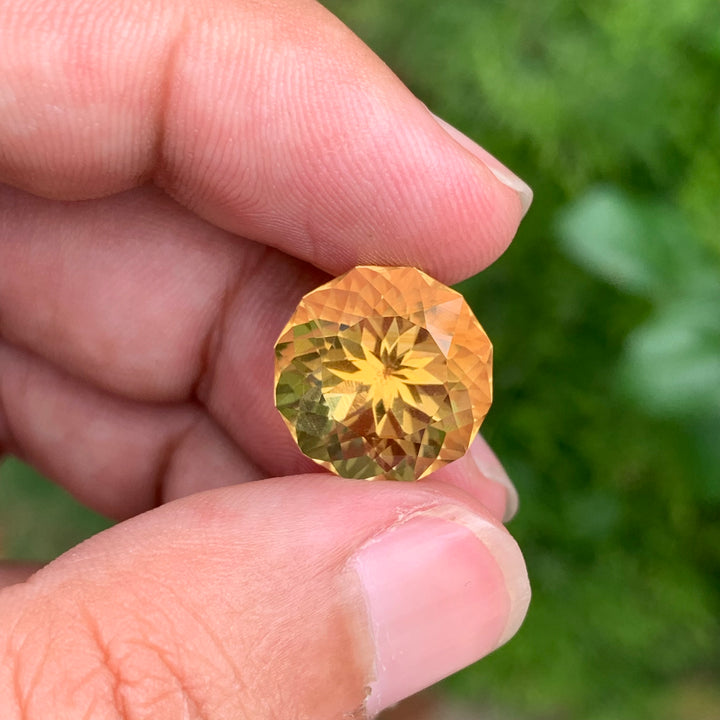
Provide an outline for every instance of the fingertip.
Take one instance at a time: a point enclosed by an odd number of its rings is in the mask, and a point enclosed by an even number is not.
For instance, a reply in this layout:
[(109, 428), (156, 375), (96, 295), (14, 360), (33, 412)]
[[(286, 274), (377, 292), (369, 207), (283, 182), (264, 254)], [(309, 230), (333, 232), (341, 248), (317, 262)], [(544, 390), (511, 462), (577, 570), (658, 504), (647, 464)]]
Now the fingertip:
[(477, 471), (483, 476), (501, 487), (505, 490), (505, 503), (503, 513), (499, 517), (505, 523), (510, 521), (517, 513), (519, 506), (519, 494), (514, 484), (507, 473), (504, 467), (482, 435), (478, 434), (470, 448), (469, 455)]
[(481, 502), (496, 519), (506, 524), (516, 515), (519, 505), (519, 495), (512, 481), (490, 446), (479, 433), (464, 456), (435, 472), (422, 482), (439, 482), (459, 488)]
[(479, 159), (502, 184), (514, 191), (517, 195), (521, 210), (520, 219), (525, 216), (533, 201), (533, 190), (528, 184), (484, 148), (446, 121), (433, 113), (431, 113), (436, 122), (444, 129), (451, 138), (472, 155)]
[(376, 653), (374, 678), (366, 705), (370, 716), (490, 653), (515, 634), (526, 614), (530, 593), (524, 561), (516, 544), (503, 528), (460, 505), (438, 505), (399, 519), (397, 523), (362, 547), (353, 559), (353, 566), (361, 579)]

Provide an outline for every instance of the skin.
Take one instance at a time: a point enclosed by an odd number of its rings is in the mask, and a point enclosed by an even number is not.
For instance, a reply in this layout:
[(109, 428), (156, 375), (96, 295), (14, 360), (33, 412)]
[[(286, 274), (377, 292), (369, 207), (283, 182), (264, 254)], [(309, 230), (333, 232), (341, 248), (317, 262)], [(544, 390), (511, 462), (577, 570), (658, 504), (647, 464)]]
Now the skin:
[(356, 549), (407, 511), (449, 502), (464, 506), (499, 527), (505, 505), (496, 485), (467, 460), (413, 486), (348, 482), (322, 473), (300, 454), (272, 406), (272, 344), (303, 292), (357, 264), (413, 265), (448, 283), (481, 271), (508, 247), (522, 216), (522, 200), (473, 152), (456, 142), (377, 57), (323, 7), (309, 2), (82, 2), (0, 2), (0, 453), (13, 453), (33, 464), (90, 506), (123, 522), (62, 557), (22, 583), (36, 568), (9, 565), (0, 571), (0, 714), (3, 718), (169, 718), (362, 717), (367, 683), (373, 678), (372, 642), (357, 580), (345, 570)]

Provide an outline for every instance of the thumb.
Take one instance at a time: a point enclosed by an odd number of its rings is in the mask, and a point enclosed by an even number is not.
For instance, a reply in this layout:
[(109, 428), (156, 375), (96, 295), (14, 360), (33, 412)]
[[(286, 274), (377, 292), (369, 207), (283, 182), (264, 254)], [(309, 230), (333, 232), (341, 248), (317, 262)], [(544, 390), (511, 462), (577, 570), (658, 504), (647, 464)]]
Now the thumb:
[(175, 501), (99, 534), (58, 559), (28, 581), (0, 592), (0, 716), (9, 720), (33, 717), (80, 718), (270, 718), (310, 718), (314, 720), (367, 717), (483, 656), (513, 635), (524, 617), (530, 595), (520, 550), (505, 529), (469, 495), (443, 483), (402, 484), (343, 480), (327, 475), (304, 475), (227, 487)]

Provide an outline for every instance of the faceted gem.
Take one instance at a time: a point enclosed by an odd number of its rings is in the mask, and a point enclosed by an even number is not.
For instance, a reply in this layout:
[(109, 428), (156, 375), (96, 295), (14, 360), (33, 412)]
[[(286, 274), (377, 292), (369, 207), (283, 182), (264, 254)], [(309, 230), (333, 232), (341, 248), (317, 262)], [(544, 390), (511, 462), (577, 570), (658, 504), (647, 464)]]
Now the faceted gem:
[(416, 480), (465, 454), (492, 402), (492, 344), (461, 295), (413, 267), (359, 266), (305, 295), (277, 341), (275, 379), (276, 405), (303, 453), (344, 478)]

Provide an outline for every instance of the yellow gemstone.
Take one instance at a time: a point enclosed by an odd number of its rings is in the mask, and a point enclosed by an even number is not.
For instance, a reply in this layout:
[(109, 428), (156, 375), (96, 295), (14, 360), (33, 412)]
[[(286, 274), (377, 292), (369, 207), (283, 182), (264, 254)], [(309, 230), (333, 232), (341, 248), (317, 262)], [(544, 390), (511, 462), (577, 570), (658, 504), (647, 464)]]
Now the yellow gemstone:
[(305, 295), (277, 341), (275, 379), (276, 405), (303, 453), (344, 478), (415, 480), (464, 455), (492, 403), (492, 344), (462, 296), (415, 268), (359, 266)]

